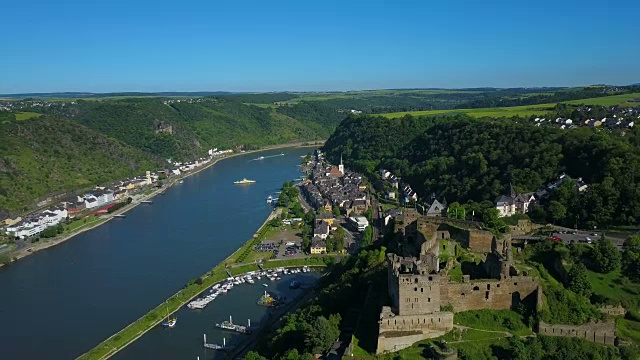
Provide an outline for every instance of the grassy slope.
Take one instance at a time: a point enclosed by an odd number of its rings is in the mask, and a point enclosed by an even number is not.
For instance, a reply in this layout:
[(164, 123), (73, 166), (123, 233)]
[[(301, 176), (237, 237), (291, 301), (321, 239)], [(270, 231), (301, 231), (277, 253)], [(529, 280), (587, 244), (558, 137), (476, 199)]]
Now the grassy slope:
[(15, 114), (15, 119), (18, 120), (27, 120), (32, 118), (41, 116), (42, 114), (37, 113), (33, 112), (19, 112)]
[[(406, 112), (386, 113), (380, 115), (390, 118), (394, 118), (401, 117), (408, 114), (413, 116), (434, 115), (460, 113), (464, 113), (476, 117), (490, 117), (513, 116), (522, 116), (541, 115), (551, 110), (557, 104), (536, 104), (538, 105), (516, 106), (512, 107), (494, 108), (461, 109), (447, 110), (438, 110), (420, 111)], [(564, 103), (571, 104), (602, 105), (604, 106), (621, 105), (627, 105), (628, 101), (635, 99), (640, 98), (640, 93), (626, 94), (595, 98), (568, 101)]]
[(142, 173), (159, 165), (152, 157), (71, 121), (44, 116), (35, 119), (11, 122), (0, 124), (0, 210), (22, 210), (24, 206), (45, 195), (71, 189), (87, 188), (99, 183), (103, 183)]

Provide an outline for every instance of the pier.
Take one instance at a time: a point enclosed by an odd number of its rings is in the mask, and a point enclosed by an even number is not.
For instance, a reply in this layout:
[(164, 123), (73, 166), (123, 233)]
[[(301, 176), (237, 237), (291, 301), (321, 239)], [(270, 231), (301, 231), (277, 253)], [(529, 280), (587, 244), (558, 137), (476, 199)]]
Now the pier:
[(224, 330), (233, 331), (239, 333), (246, 334), (250, 334), (251, 332), (250, 328), (251, 324), (250, 319), (248, 319), (248, 325), (246, 326), (239, 325), (232, 322), (232, 318), (233, 317), (229, 316), (229, 321), (224, 321), (221, 323), (216, 323), (215, 326)]
[(226, 346), (226, 338), (223, 338), (223, 345), (208, 343), (207, 342), (206, 334), (204, 334), (204, 341), (203, 346), (206, 348), (216, 350), (224, 350)]
[(154, 202), (150, 200), (143, 200), (141, 201), (140, 202), (140, 203), (151, 204)]

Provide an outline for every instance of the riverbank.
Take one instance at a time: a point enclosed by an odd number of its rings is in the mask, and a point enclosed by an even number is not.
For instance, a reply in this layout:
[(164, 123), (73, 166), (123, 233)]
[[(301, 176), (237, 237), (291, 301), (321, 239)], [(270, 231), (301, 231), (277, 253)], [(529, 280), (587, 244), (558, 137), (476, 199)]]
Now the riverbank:
[[(246, 248), (252, 246), (255, 240), (261, 238), (255, 236), (209, 271), (190, 283), (184, 288), (125, 328), (108, 338), (86, 353), (76, 359), (107, 359), (123, 349), (162, 322), (168, 309), (169, 313), (173, 313), (214, 285), (224, 280), (228, 277), (226, 270)], [(304, 266), (325, 267), (323, 258), (318, 256), (306, 259), (284, 260), (273, 260), (263, 263), (263, 268), (268, 269), (278, 267), (299, 267)], [(256, 267), (246, 268), (246, 272), (257, 270), (257, 264), (248, 264)], [(256, 234), (262, 233), (267, 223), (266, 221)], [(278, 209), (274, 209), (268, 218), (272, 218), (277, 213)]]
[[(173, 313), (189, 302), (216, 283), (225, 280), (228, 276), (226, 270), (227, 266), (244, 264), (244, 258), (240, 258), (246, 250), (251, 251), (256, 241), (260, 241), (269, 231), (268, 226), (269, 220), (280, 215), (281, 209), (275, 208), (271, 212), (255, 234), (246, 242), (223, 260), (218, 263), (215, 267), (198, 278), (192, 281), (186, 286), (150, 311), (123, 329), (108, 338), (88, 352), (80, 356), (79, 359), (105, 359), (112, 356), (142, 336), (161, 322), (166, 317), (167, 309)], [(261, 264), (264, 268), (281, 267), (325, 266), (323, 256), (313, 256), (306, 259), (293, 259), (268, 261)], [(255, 263), (246, 272), (258, 267)], [(308, 146), (318, 146), (314, 144)]]
[[(144, 201), (149, 201), (159, 194), (165, 191), (180, 181), (207, 169), (222, 160), (229, 159), (238, 156), (254, 153), (278, 149), (309, 147), (315, 147), (323, 145), (324, 141), (312, 141), (307, 142), (302, 142), (265, 146), (264, 148), (231, 154), (226, 156), (214, 159), (207, 164), (195, 170), (170, 178), (166, 185), (161, 188), (155, 190), (151, 193), (135, 200), (133, 202), (110, 214), (102, 215), (94, 222), (90, 224), (84, 225), (70, 233), (64, 234), (59, 237), (48, 239), (42, 239), (36, 243), (30, 244), (16, 249), (9, 254), (12, 260), (15, 261), (40, 251), (60, 244), (71, 239), (76, 236), (104, 224), (112, 219), (117, 215), (122, 215), (139, 205)], [(0, 263), (0, 268), (4, 265)]]

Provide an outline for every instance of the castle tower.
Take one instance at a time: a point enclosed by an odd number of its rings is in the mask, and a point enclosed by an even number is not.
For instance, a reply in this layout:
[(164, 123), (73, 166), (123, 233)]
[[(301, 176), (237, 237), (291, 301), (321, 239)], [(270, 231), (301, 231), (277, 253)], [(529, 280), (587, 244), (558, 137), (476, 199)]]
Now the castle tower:
[(338, 168), (341, 174), (344, 175), (344, 166), (343, 162), (342, 155), (341, 156), (340, 163)]

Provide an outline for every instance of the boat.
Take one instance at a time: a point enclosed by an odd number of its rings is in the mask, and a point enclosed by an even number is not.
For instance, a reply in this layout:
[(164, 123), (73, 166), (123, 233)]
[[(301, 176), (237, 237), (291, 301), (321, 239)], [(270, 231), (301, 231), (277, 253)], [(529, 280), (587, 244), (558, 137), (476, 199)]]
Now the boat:
[(164, 322), (162, 324), (163, 327), (172, 328), (176, 325), (177, 321), (177, 317), (171, 318), (169, 313), (168, 310), (168, 303), (167, 306), (167, 320)]
[(180, 184), (184, 183), (184, 180), (180, 180), (179, 182)]
[(251, 184), (257, 182), (254, 180), (249, 180), (245, 178), (242, 178), (244, 179), (238, 181), (234, 181), (234, 184)]
[(257, 158), (259, 159), (257, 160), (262, 160), (266, 157), (263, 156), (261, 156)]
[(270, 203), (273, 201), (273, 198), (270, 194), (267, 199), (267, 202)]
[(296, 289), (299, 288), (301, 284), (299, 284), (301, 283), (295, 280), (294, 280), (290, 283), (289, 287), (292, 289)]
[(257, 304), (261, 306), (272, 307), (276, 305), (276, 300), (269, 294), (265, 291), (263, 295), (258, 299)]
[(268, 287), (268, 284), (265, 283), (261, 284), (265, 287)]
[(250, 321), (248, 325), (249, 326), (245, 326), (234, 324), (232, 322), (232, 317), (230, 316), (228, 321), (226, 321), (226, 320), (221, 323), (216, 323), (215, 326), (224, 330), (227, 330), (236, 332), (244, 334), (249, 334), (251, 333), (250, 326)]

